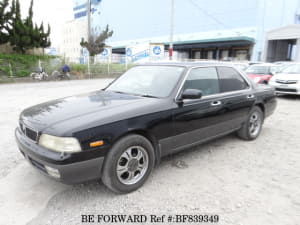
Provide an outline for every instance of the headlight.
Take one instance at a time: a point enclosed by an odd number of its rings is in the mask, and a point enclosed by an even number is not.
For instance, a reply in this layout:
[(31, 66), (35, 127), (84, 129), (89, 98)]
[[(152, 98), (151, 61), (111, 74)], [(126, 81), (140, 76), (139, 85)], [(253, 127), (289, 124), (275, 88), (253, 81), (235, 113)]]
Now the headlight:
[(39, 145), (40, 145), (51, 150), (59, 152), (77, 152), (81, 151), (81, 147), (77, 139), (72, 137), (58, 137), (46, 134), (42, 134), (40, 137), (39, 141)]
[(261, 79), (259, 78), (261, 77), (255, 77), (254, 80), (255, 83), (259, 83)]

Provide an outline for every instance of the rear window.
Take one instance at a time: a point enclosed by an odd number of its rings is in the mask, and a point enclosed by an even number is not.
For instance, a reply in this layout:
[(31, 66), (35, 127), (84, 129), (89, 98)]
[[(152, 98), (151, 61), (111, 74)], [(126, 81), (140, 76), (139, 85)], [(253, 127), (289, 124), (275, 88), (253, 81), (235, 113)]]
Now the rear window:
[(253, 65), (255, 66), (251, 66), (246, 69), (246, 73), (261, 74), (269, 74), (270, 72), (270, 67), (268, 66), (261, 66)]
[(248, 85), (244, 79), (235, 69), (228, 67), (219, 67), (217, 68), (219, 77), (220, 92), (229, 92), (234, 91), (243, 90), (248, 88)]

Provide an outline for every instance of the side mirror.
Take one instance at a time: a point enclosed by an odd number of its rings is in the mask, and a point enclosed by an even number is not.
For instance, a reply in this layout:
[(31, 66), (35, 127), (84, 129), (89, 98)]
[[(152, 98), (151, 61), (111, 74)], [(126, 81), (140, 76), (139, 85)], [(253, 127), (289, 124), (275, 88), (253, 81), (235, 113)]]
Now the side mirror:
[(181, 99), (200, 99), (202, 96), (202, 91), (197, 89), (188, 89), (184, 90), (181, 96)]

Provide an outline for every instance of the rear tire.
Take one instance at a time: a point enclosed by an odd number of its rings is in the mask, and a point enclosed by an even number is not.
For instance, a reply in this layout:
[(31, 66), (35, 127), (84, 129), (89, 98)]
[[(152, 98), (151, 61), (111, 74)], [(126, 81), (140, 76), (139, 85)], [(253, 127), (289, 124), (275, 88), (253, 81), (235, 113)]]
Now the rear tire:
[(106, 156), (102, 172), (102, 180), (105, 185), (111, 190), (117, 193), (128, 193), (134, 191), (139, 188), (144, 184), (151, 173), (153, 169), (155, 161), (154, 149), (150, 141), (144, 137), (139, 135), (132, 134), (124, 137), (115, 143)]
[(60, 73), (57, 71), (53, 71), (51, 75), (51, 79), (54, 80), (58, 80), (59, 78)]
[(259, 135), (261, 131), (264, 119), (264, 115), (260, 107), (256, 106), (254, 106), (249, 115), (246, 122), (243, 125), (237, 132), (237, 136), (245, 140), (252, 140), (256, 139)]

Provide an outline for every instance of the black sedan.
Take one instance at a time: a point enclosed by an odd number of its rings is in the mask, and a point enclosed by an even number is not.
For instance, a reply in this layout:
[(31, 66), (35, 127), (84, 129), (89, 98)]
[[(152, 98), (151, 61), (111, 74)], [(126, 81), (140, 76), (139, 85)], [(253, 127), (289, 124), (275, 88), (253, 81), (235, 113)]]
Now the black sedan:
[(147, 64), (134, 67), (121, 76), (104, 89), (90, 93), (59, 99), (34, 106), (23, 111), (20, 116), (19, 126), (14, 130), (18, 146), (21, 152), (32, 165), (45, 174), (57, 180), (67, 183), (78, 183), (101, 178), (104, 184), (113, 191), (121, 193), (131, 192), (142, 186), (161, 157), (227, 134), (234, 132), (241, 138), (247, 140), (252, 140), (258, 137), (261, 131), (264, 119), (272, 113), (277, 105), (273, 88), (265, 85), (256, 85), (246, 76), (240, 73), (232, 67), (220, 64), (199, 63), (193, 64), (174, 63), (172, 64)]

